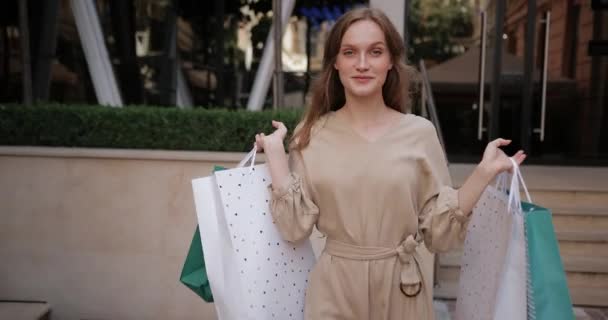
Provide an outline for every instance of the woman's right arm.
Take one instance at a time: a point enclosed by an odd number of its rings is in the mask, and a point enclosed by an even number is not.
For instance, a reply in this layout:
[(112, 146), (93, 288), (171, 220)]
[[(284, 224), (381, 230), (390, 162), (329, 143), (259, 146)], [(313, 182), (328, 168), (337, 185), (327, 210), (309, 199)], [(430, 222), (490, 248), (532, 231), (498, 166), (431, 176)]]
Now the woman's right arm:
[(319, 214), (318, 208), (312, 200), (301, 155), (298, 151), (293, 151), (288, 158), (283, 147), (283, 143), (287, 130), (282, 123), (273, 121), (273, 125), (276, 129), (273, 133), (267, 136), (263, 134), (256, 135), (256, 143), (259, 148), (265, 151), (272, 180), (271, 192), (272, 196), (270, 205), (271, 213), (279, 231), (285, 240), (295, 242), (309, 236)]
[(267, 160), (272, 180), (273, 189), (277, 189), (285, 186), (288, 181), (288, 177), (290, 173), (288, 162), (288, 158), (285, 152), (283, 142), (287, 133), (287, 129), (282, 122), (272, 121), (272, 125), (277, 129), (273, 133), (267, 136), (263, 133), (257, 134), (255, 138), (257, 147), (259, 151), (264, 151), (266, 155)]

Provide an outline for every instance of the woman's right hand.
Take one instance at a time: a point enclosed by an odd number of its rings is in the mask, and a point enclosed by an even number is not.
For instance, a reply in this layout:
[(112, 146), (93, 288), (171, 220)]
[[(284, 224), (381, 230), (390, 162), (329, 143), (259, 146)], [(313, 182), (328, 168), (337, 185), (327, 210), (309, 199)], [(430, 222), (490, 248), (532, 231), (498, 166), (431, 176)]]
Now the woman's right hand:
[(284, 151), (283, 141), (284, 141), (287, 131), (286, 126), (281, 122), (276, 121), (272, 120), (272, 125), (276, 130), (271, 134), (267, 136), (263, 133), (255, 134), (255, 142), (259, 152), (264, 151), (271, 152), (278, 149)]

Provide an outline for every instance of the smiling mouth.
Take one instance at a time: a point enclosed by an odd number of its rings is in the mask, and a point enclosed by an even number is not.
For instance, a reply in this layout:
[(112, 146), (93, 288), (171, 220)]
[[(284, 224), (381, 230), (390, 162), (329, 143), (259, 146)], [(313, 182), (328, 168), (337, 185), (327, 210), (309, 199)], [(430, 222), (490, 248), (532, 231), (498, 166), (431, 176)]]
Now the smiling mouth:
[(373, 77), (365, 76), (356, 76), (351, 78), (357, 83), (362, 84), (366, 84), (372, 81), (373, 79)]

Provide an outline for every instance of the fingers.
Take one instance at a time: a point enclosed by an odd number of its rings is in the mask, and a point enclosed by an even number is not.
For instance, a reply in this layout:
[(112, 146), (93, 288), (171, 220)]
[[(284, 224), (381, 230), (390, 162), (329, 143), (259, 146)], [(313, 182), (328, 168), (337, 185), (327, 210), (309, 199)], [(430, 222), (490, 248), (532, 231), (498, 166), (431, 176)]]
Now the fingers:
[[(287, 131), (286, 127), (283, 123), (278, 121), (272, 120), (272, 125), (275, 129), (276, 128), (275, 132), (268, 136), (268, 138), (273, 137), (278, 137), (282, 139), (283, 139)], [(262, 151), (264, 149), (266, 141), (267, 136), (263, 133), (259, 133), (255, 135), (255, 141), (254, 146), (258, 147), (258, 151)]]
[(262, 134), (257, 134), (256, 133), (255, 138), (254, 146), (257, 147), (258, 152), (262, 152), (264, 148), (264, 141), (263, 139), (264, 135)]
[[(515, 162), (518, 165), (516, 166), (520, 166), (526, 158), (527, 156), (524, 152), (523, 150), (519, 150), (518, 152), (511, 157)], [(508, 172), (512, 173), (513, 171), (513, 165), (511, 164), (509, 164), (508, 169), (509, 167)]]
[(510, 144), (512, 140), (505, 139), (501, 138), (499, 138), (494, 140), (493, 141), (489, 143), (495, 146), (495, 147), (499, 147), (508, 145)]
[(527, 156), (524, 152), (523, 150), (520, 150), (512, 157), (516, 162), (519, 165), (521, 165), (526, 158)]
[(287, 129), (285, 125), (284, 124), (284, 123), (278, 121), (272, 120), (272, 126), (278, 130), (285, 131), (286, 133)]

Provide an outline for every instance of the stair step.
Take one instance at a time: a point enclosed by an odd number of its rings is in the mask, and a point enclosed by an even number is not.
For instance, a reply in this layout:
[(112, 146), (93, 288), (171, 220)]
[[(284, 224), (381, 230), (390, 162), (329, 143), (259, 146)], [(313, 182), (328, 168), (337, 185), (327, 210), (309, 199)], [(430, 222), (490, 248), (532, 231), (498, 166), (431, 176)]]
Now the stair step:
[[(570, 292), (571, 298), (574, 305), (579, 305), (600, 307), (604, 307), (608, 306), (608, 288), (598, 287), (600, 288), (578, 287), (571, 287)], [(443, 299), (456, 299), (458, 290), (458, 282), (446, 282), (444, 281), (435, 287), (433, 294), (434, 298)]]
[(9, 319), (38, 320), (49, 319), (50, 313), (50, 306), (47, 302), (7, 301), (0, 301), (0, 319)]
[(557, 239), (560, 243), (565, 242), (577, 242), (604, 243), (608, 243), (608, 218), (578, 217), (570, 218), (573, 216), (554, 216), (553, 219), (554, 226)]
[(532, 190), (531, 195), (533, 202), (541, 206), (549, 208), (574, 208), (578, 207), (583, 208), (608, 208), (608, 192), (584, 191), (554, 191)]
[(585, 256), (566, 256), (562, 258), (565, 271), (570, 272), (580, 272), (593, 273), (608, 274), (608, 258), (603, 257)]
[[(572, 255), (562, 256), (562, 261), (566, 272), (580, 272), (603, 273), (608, 274), (608, 257), (604, 256), (594, 256)], [(461, 252), (456, 252), (454, 253), (449, 253), (440, 255), (439, 262), (441, 267), (460, 267), (461, 257)]]
[(564, 230), (557, 230), (557, 235), (558, 241), (590, 242), (604, 243), (608, 242), (608, 230), (594, 230), (590, 231)]
[[(567, 235), (571, 232), (597, 233), (603, 231), (608, 230), (608, 217), (588, 216), (560, 215), (553, 215), (553, 224), (558, 238), (561, 236)], [(608, 242), (608, 236), (604, 239)], [(608, 235), (605, 231), (603, 235)]]
[[(608, 273), (593, 273), (569, 271), (566, 274), (567, 281), (570, 287), (602, 288), (608, 288)], [(440, 267), (437, 274), (437, 279), (440, 283), (447, 282), (458, 282), (460, 275), (460, 267)]]
[[(559, 248), (561, 256), (587, 256), (608, 258), (608, 242), (587, 242), (569, 241), (563, 240), (565, 241), (559, 241)], [(453, 259), (457, 259), (457, 264), (459, 265), (460, 258), (462, 254), (462, 250), (456, 250), (445, 253), (438, 254), (440, 263), (443, 265), (445, 260), (454, 261)]]
[[(576, 190), (588, 192), (598, 191), (608, 192), (608, 186), (605, 181), (608, 181), (608, 168), (602, 167), (584, 167), (562, 166), (547, 166), (527, 164), (521, 167), (523, 176), (530, 191), (531, 190), (545, 190), (549, 191), (556, 190)], [(451, 176), (455, 186), (459, 186), (463, 184), (466, 179), (477, 166), (473, 164), (465, 164), (452, 162), (449, 167)]]
[[(552, 209), (553, 215), (553, 223), (557, 238), (561, 242), (565, 241), (584, 242), (604, 242), (608, 243), (608, 208), (583, 208), (561, 207), (562, 208)], [(608, 192), (606, 196), (608, 199)]]
[(608, 257), (608, 242), (587, 242), (565, 241), (560, 241), (559, 244), (560, 254), (563, 256), (585, 256), (604, 257)]
[[(600, 207), (580, 206), (576, 207), (570, 206), (565, 206), (559, 207), (553, 206), (548, 208), (550, 208), (554, 216), (561, 215), (581, 217), (580, 216), (600, 217), (604, 217), (608, 218), (608, 207)], [(606, 195), (608, 198), (608, 193)]]

